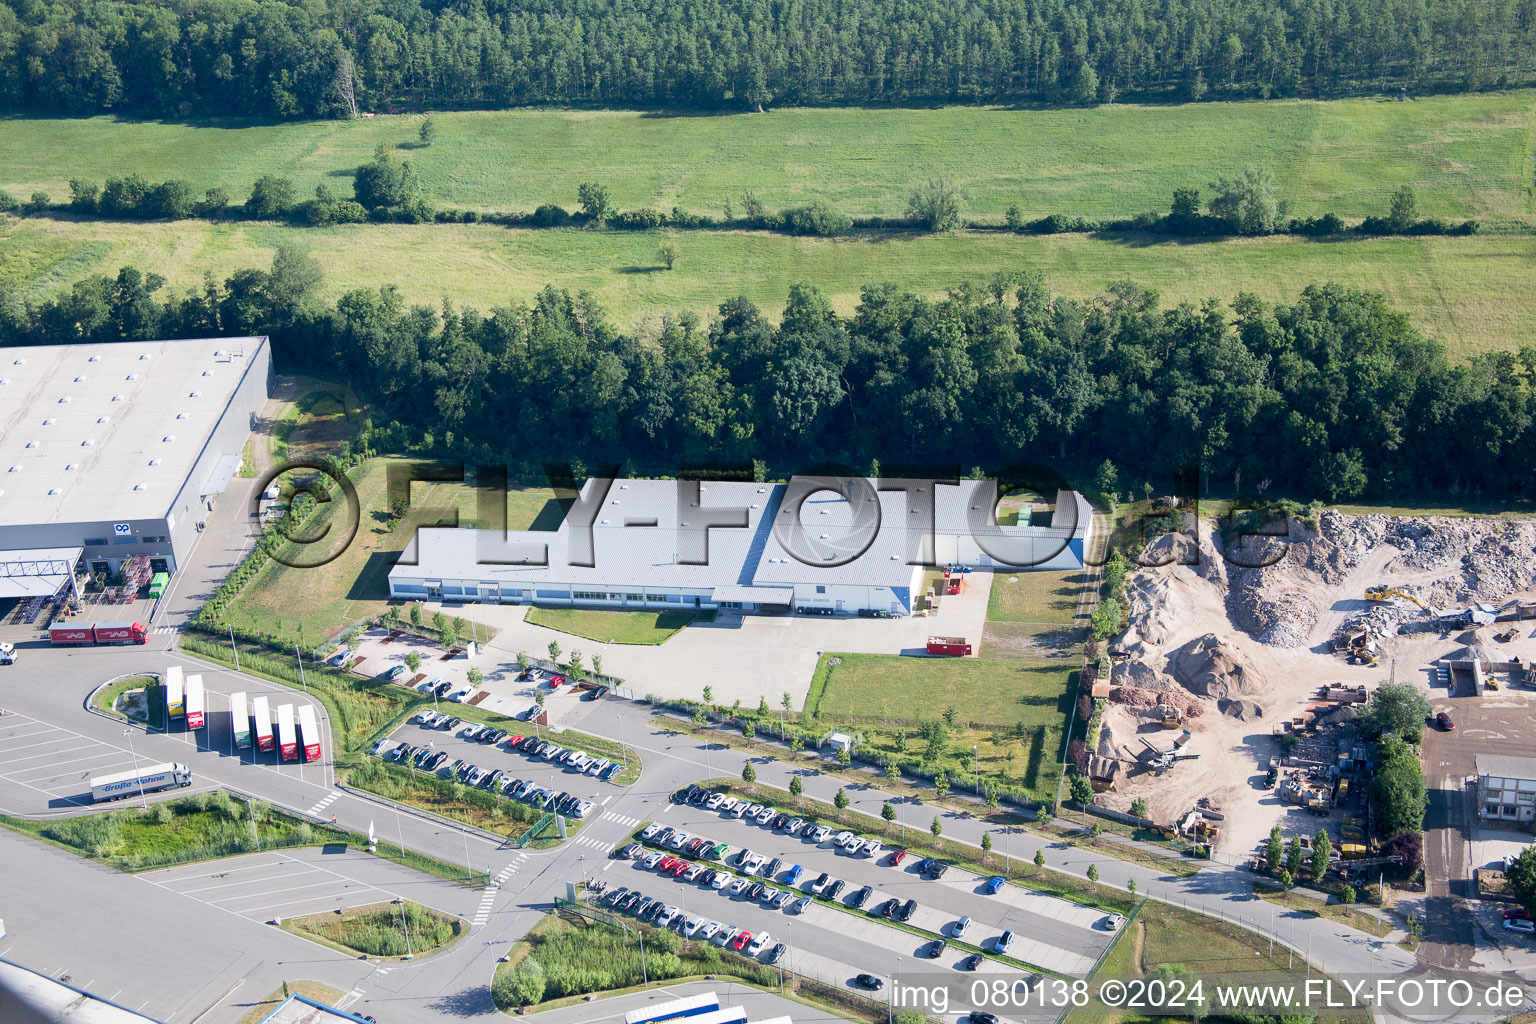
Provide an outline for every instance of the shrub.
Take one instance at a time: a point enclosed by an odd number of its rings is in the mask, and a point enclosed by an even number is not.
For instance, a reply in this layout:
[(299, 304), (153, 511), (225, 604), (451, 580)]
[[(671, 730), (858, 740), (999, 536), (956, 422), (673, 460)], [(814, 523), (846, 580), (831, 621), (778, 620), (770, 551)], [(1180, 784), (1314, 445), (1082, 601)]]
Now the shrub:
[(780, 214), (780, 226), (785, 232), (796, 235), (831, 236), (846, 233), (851, 227), (851, 218), (817, 200), (806, 206), (787, 209)]
[(148, 216), (164, 219), (183, 219), (192, 215), (196, 203), (193, 187), (190, 183), (180, 180), (172, 180), (153, 187), (147, 197), (146, 208)]
[(258, 179), (253, 186), (250, 197), (245, 205), (247, 214), (256, 219), (278, 219), (287, 216), (294, 204), (294, 190), (291, 180), (282, 176), (266, 175)]
[(151, 187), (147, 181), (137, 174), (132, 174), (121, 178), (109, 178), (102, 189), (98, 204), (99, 211), (107, 216), (122, 217), (133, 217), (142, 215)]
[(34, 191), (23, 208), (27, 214), (41, 213), (49, 208), (51, 204), (51, 198), (49, 194), (41, 191)]
[(560, 206), (552, 204), (542, 204), (529, 217), (530, 223), (537, 227), (554, 227), (568, 225), (571, 219), (570, 213)]
[(940, 177), (931, 180), (910, 195), (907, 207), (907, 216), (931, 233), (947, 233), (956, 230), (961, 225), (961, 211), (958, 193), (944, 178)]
[(100, 186), (95, 182), (77, 178), (70, 180), (69, 185), (71, 193), (70, 208), (78, 212), (96, 212)]
[(20, 206), (14, 196), (4, 190), (0, 190), (0, 213), (15, 211)]
[(230, 202), (229, 194), (223, 188), (215, 187), (206, 190), (203, 200), (197, 203), (194, 209), (194, 215), (205, 218), (215, 218), (225, 214)]
[(619, 230), (648, 230), (661, 227), (665, 222), (665, 217), (659, 212), (650, 208), (643, 208), (638, 210), (621, 212), (613, 216), (609, 222), (610, 226)]

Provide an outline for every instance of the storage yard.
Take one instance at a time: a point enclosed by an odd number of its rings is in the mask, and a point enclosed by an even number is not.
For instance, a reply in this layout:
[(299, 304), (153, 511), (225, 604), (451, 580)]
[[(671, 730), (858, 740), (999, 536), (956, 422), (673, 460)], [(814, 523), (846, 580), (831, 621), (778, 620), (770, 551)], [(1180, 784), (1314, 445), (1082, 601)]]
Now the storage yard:
[(1123, 811), (1144, 798), (1150, 818), (1204, 839), (1230, 863), (1256, 851), (1277, 822), (1288, 836), (1327, 827), (1336, 844), (1359, 840), (1364, 812), (1363, 764), (1370, 745), (1353, 725), (1359, 708), (1378, 684), (1389, 679), (1421, 686), (1439, 712), (1450, 698), (1524, 703), (1533, 697), (1528, 666), (1536, 656), (1536, 522), (1319, 514), (1314, 530), (1292, 521), (1288, 538), (1253, 538), (1224, 557), (1220, 529), (1202, 522), (1197, 545), (1188, 533), (1163, 537), (1145, 551), (1151, 562), (1182, 551), (1193, 564), (1143, 569), (1128, 583), (1128, 629), (1088, 675), (1084, 688), (1105, 702), (1090, 762), (1099, 804)]

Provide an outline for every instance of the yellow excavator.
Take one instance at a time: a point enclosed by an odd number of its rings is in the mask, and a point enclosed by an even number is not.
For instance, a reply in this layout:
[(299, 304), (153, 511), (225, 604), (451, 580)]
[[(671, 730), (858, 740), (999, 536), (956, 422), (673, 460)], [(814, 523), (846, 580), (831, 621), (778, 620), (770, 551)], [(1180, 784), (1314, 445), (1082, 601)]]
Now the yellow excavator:
[(1403, 591), (1382, 586), (1368, 587), (1365, 592), (1365, 597), (1367, 601), (1383, 603), (1387, 602), (1394, 598), (1400, 598), (1410, 602), (1427, 612), (1431, 609), (1418, 597)]

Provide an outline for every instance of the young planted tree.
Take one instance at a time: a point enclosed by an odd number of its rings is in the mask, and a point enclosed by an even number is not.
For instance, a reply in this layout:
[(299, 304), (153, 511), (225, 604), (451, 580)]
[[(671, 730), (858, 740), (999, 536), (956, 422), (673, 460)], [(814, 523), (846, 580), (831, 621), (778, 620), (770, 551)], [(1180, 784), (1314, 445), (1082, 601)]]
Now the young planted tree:
[(792, 776), (789, 787), (789, 792), (797, 799), (797, 807), (803, 807), (803, 796), (804, 788), (802, 778), (797, 774)]
[(755, 783), (757, 776), (755, 768), (750, 761), (744, 765), (741, 776), (743, 780), (748, 783)]
[(551, 662), (557, 663), (562, 649), (557, 641), (552, 641), (548, 644), (547, 651)]
[(1265, 856), (1266, 868), (1272, 873), (1278, 872), (1281, 868), (1284, 855), (1284, 843), (1283, 834), (1280, 826), (1277, 824), (1272, 827), (1267, 843)]
[(931, 834), (936, 838), (942, 835), (943, 828), (939, 816), (935, 815), (932, 820), (930, 827)]
[(1046, 860), (1043, 848), (1041, 848), (1036, 850), (1033, 858), (1033, 862), (1037, 868), (1042, 868), (1046, 865)]
[(477, 666), (472, 666), (467, 673), (467, 681), (473, 686), (478, 687), (482, 685), (484, 681), (484, 672)]
[(983, 853), (982, 864), (988, 864), (990, 852), (993, 848), (993, 842), (991, 836), (991, 832), (984, 832), (982, 837), (980, 847)]
[(888, 824), (896, 821), (898, 815), (896, 810), (890, 801), (883, 802), (881, 813), (882, 819)]
[(415, 651), (409, 651), (404, 658), (404, 662), (411, 673), (415, 673), (419, 671), (422, 661), (420, 654)]
[(1100, 875), (1096, 864), (1091, 863), (1088, 868), (1086, 873), (1087, 877), (1090, 882), (1098, 882)]
[(850, 799), (847, 795), (844, 789), (840, 787), (837, 792), (834, 798), (834, 804), (839, 812), (839, 817), (842, 818), (842, 812), (846, 810), (850, 803)]
[(657, 259), (668, 271), (672, 270), (680, 256), (680, 252), (676, 243), (670, 239), (659, 243), (657, 251)]
[(437, 132), (434, 120), (431, 118), (427, 118), (421, 122), (418, 131), (418, 138), (419, 142), (423, 147), (430, 146), (435, 140)]
[(1136, 797), (1131, 804), (1131, 815), (1146, 819), (1148, 816), (1148, 804), (1144, 797)]

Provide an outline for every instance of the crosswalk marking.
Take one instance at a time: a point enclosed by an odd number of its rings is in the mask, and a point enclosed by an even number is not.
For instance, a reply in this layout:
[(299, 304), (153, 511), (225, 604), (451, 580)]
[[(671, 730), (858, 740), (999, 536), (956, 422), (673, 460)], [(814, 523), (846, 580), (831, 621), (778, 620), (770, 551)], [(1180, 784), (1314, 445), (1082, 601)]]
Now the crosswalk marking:
[(641, 819), (634, 817), (619, 814), (615, 812), (606, 812), (601, 816), (600, 820), (613, 820), (627, 827), (632, 828), (640, 824)]
[(332, 803), (343, 795), (340, 791), (333, 791), (309, 809), (307, 813), (312, 816), (317, 816)]
[(354, 1003), (362, 997), (363, 993), (360, 989), (353, 989), (341, 1000), (337, 1003), (337, 1009), (344, 1009), (348, 1006)]
[(611, 851), (615, 845), (613, 841), (606, 842), (592, 837), (580, 836), (573, 841), (573, 845), (591, 847), (603, 852)]
[(160, 626), (153, 629), (153, 633), (158, 635), (171, 634), (175, 634), (180, 632), (180, 626)]

